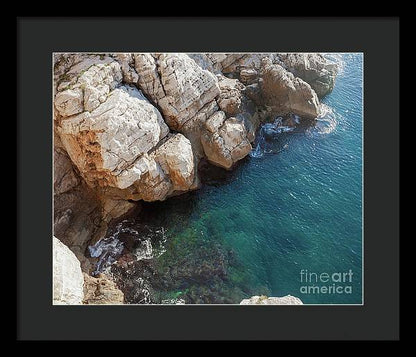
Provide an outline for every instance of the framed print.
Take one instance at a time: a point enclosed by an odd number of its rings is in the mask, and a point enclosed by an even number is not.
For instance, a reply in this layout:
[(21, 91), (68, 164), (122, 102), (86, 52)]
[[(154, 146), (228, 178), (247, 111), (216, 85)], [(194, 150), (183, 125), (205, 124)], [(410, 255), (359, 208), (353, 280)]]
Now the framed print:
[[(19, 267), (19, 339), (234, 340), (398, 339), (398, 138), (398, 18), (202, 18), (55, 18), (18, 18), (19, 217), (18, 246)], [(108, 321), (120, 327), (119, 331), (87, 329), (82, 320), (93, 320), (99, 324)], [(51, 321), (42, 328), (35, 328), (38, 314)], [(384, 322), (374, 326), (374, 317), (383, 311)], [(384, 44), (374, 41), (374, 33), (383, 34)], [(48, 39), (40, 43), (29, 40), (35, 35)], [(225, 36), (231, 25), (234, 37)], [(138, 37), (133, 33), (149, 33)]]

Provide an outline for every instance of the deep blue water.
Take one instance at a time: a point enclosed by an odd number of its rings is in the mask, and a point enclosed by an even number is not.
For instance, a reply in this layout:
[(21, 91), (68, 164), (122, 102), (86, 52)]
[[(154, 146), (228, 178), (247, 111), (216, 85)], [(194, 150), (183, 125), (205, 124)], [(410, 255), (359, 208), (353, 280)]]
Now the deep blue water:
[[(157, 287), (162, 297), (181, 297), (190, 302), (201, 302), (191, 296), (211, 294), (211, 298), (202, 302), (238, 302), (241, 298), (256, 295), (281, 296), (289, 294), (299, 297), (305, 303), (362, 303), (362, 122), (362, 84), (363, 59), (361, 54), (339, 54), (338, 59), (343, 64), (333, 91), (322, 100), (327, 114), (309, 129), (284, 134), (277, 142), (280, 149), (259, 158), (247, 157), (230, 173), (223, 173), (223, 178), (206, 182), (200, 190), (190, 194), (171, 199), (164, 203), (145, 206), (150, 212), (143, 219), (153, 224), (163, 226), (166, 233), (165, 251), (156, 261), (160, 274), (169, 271), (169, 285)], [(302, 292), (301, 287), (309, 284), (300, 281), (302, 269), (313, 273), (325, 273), (336, 281), (327, 281), (325, 274), (322, 282), (316, 282), (314, 274), (310, 277), (315, 285), (341, 286), (342, 293)], [(195, 275), (178, 270), (175, 264), (195, 270), (206, 263), (208, 273), (201, 272)], [(348, 280), (339, 282), (337, 273), (350, 273)], [(214, 269), (221, 265), (220, 273)], [(224, 300), (219, 295), (228, 296)]]

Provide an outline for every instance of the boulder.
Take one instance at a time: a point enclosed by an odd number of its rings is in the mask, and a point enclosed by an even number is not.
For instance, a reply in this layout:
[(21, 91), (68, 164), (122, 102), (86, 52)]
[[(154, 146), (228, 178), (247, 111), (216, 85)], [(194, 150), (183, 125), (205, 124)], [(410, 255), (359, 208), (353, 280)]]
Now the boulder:
[[(220, 74), (217, 78), (211, 71), (233, 62), (237, 58), (242, 57), (241, 53), (231, 58), (205, 54), (198, 55), (174, 54), (135, 54), (135, 61), (136, 71), (140, 74), (139, 85), (143, 91), (160, 109), (170, 129), (183, 133), (190, 140), (195, 158), (195, 166), (199, 159), (205, 156), (214, 164), (229, 168), (237, 161), (247, 155), (251, 148), (250, 144), (247, 140), (247, 131), (244, 127), (244, 122), (235, 118), (222, 128), (221, 133), (213, 134), (205, 124), (209, 118), (221, 112), (234, 115), (241, 112), (243, 100), (241, 92), (244, 87), (240, 82), (226, 78)], [(221, 61), (222, 65), (216, 67), (215, 60)], [(229, 129), (233, 132), (225, 133)]]
[(261, 96), (261, 104), (269, 107), (274, 115), (284, 115), (292, 113), (304, 118), (316, 118), (319, 114), (320, 107), (318, 97), (310, 85), (301, 79), (296, 77), (278, 64), (273, 64), (270, 59), (264, 58), (262, 62), (259, 85)]
[(230, 79), (221, 75), (219, 83), (220, 94), (217, 100), (220, 109), (228, 115), (232, 116), (237, 114), (241, 112), (242, 108), (243, 97), (242, 93), (244, 86), (239, 80), (235, 79)]
[(258, 78), (258, 70), (250, 68), (245, 68), (240, 70), (240, 81), (245, 84), (248, 85), (252, 84), (256, 82)]
[(194, 159), (190, 141), (184, 136), (178, 133), (170, 136), (169, 139), (156, 149), (150, 156), (152, 158), (158, 163), (164, 172), (168, 175), (172, 185), (172, 189), (175, 191), (188, 191), (193, 184), (195, 171)]
[(240, 305), (302, 305), (303, 303), (299, 298), (289, 295), (285, 295), (287, 296), (279, 297), (256, 296), (253, 296), (248, 299), (243, 299), (240, 303)]
[(312, 53), (279, 53), (278, 55), (279, 59), (286, 69), (309, 84), (319, 97), (320, 98), (331, 92), (335, 84), (335, 80), (338, 70), (337, 65), (328, 61), (322, 54)]
[(112, 186), (120, 189), (124, 189), (130, 186), (141, 177), (143, 169), (140, 158), (156, 146), (162, 138), (167, 135), (168, 129), (159, 112), (136, 88), (122, 86), (111, 92), (105, 102), (91, 112), (87, 111), (81, 114), (61, 120), (58, 130), (62, 142), (67, 152), (85, 180), (91, 187), (100, 186)]
[(243, 123), (236, 118), (232, 117), (225, 120), (225, 115), (215, 114), (206, 121), (206, 130), (201, 138), (202, 145), (208, 161), (215, 165), (228, 169), (230, 169), (237, 161), (242, 159), (251, 151), (252, 147), (248, 138), (246, 129)]
[(72, 305), (81, 304), (84, 296), (83, 293), (83, 286), (84, 282), (82, 273), (80, 263), (72, 251), (55, 237), (53, 237), (53, 304), (60, 305)]

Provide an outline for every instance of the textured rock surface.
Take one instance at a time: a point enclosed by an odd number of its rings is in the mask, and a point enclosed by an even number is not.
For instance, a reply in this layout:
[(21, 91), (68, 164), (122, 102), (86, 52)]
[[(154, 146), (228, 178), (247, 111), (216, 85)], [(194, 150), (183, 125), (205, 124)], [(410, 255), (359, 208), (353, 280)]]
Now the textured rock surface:
[(215, 165), (229, 169), (234, 163), (243, 158), (251, 151), (252, 147), (248, 138), (246, 129), (243, 123), (234, 117), (224, 120), (226, 115), (214, 114), (214, 116), (210, 117), (205, 124), (207, 129), (201, 138), (203, 147), (208, 160)]
[(212, 73), (199, 67), (195, 61), (185, 54), (170, 54), (135, 54), (135, 62), (136, 70), (140, 75), (139, 84), (144, 93), (156, 103), (161, 110), (165, 120), (171, 129), (179, 131), (186, 122), (194, 117), (205, 105), (214, 100), (219, 93), (218, 80)]
[(284, 65), (286, 69), (293, 73), (296, 76), (302, 79), (308, 83), (316, 93), (318, 97), (322, 97), (332, 91), (337, 73), (337, 65), (326, 60), (323, 55), (314, 53), (280, 53), (278, 56), (280, 60)]
[(194, 154), (197, 160), (205, 156), (205, 154), (201, 142), (201, 136), (204, 130), (204, 124), (209, 117), (220, 110), (215, 100), (214, 100), (205, 105), (193, 118), (189, 120), (182, 126), (181, 131), (186, 137), (190, 140)]
[(191, 142), (186, 137), (181, 134), (176, 134), (169, 137), (169, 139), (160, 146), (150, 156), (159, 164), (162, 169), (169, 177), (172, 184), (172, 189), (176, 191), (185, 191), (189, 190), (193, 183), (194, 179), (195, 168)]
[(168, 129), (157, 109), (149, 103), (139, 90), (133, 87), (120, 87), (111, 92), (105, 102), (96, 109), (61, 121), (58, 130), (64, 147), (84, 178), (90, 186), (111, 186), (123, 189), (133, 184), (142, 174), (141, 168), (137, 161), (139, 157), (155, 147), (162, 138), (167, 135)]
[(274, 114), (283, 115), (293, 113), (305, 118), (316, 118), (319, 114), (319, 101), (317, 96), (309, 84), (301, 79), (296, 77), (278, 64), (273, 64), (268, 58), (262, 59), (261, 74), (261, 79), (259, 85), (260, 93), (262, 100), (262, 104), (269, 106)]
[(236, 79), (230, 79), (222, 76), (219, 82), (220, 93), (219, 97), (217, 101), (220, 109), (229, 115), (235, 115), (241, 112), (243, 99), (242, 98), (242, 90), (244, 89), (244, 85), (240, 81)]
[(53, 237), (53, 304), (67, 305), (77, 304), (81, 304), (83, 299), (83, 287), (84, 281), (79, 261), (69, 248), (61, 242), (55, 237)]
[(122, 78), (124, 83), (133, 84), (137, 84), (139, 77), (135, 69), (134, 61), (134, 57), (133, 54), (129, 53), (119, 53), (114, 55), (115, 60), (120, 64), (120, 66), (122, 73)]
[(56, 109), (61, 116), (65, 117), (80, 113), (85, 110), (90, 111), (94, 110), (102, 103), (106, 101), (107, 95), (122, 81), (122, 73), (119, 63), (115, 61), (111, 61), (107, 63), (96, 63), (88, 67), (90, 61), (84, 61), (81, 68), (71, 68), (64, 76), (70, 80), (66, 81), (62, 79), (57, 88), (58, 92), (55, 97), (54, 103)]
[(258, 77), (262, 59), (266, 58), (270, 59), (273, 63), (277, 63), (279, 60), (276, 54), (270, 53), (271, 54), (263, 53), (254, 53), (244, 54), (232, 53), (230, 54), (206, 54), (206, 58), (210, 60), (214, 69), (214, 71), (225, 74), (226, 76), (238, 79), (245, 84), (250, 84), (256, 81)]
[(173, 54), (135, 54), (135, 61), (136, 71), (140, 74), (139, 85), (143, 92), (157, 104), (170, 128), (183, 133), (191, 142), (193, 151), (196, 159), (206, 156), (210, 162), (228, 169), (237, 161), (247, 155), (251, 148), (243, 122), (230, 118), (218, 133), (213, 133), (210, 125), (205, 125), (210, 118), (218, 115), (223, 116), (224, 112), (231, 116), (241, 112), (243, 100), (241, 91), (245, 88), (240, 82), (219, 75), (220, 80), (210, 71), (217, 70), (231, 63), (242, 55), (237, 55), (229, 58), (225, 56), (197, 55)]
[(83, 292), (84, 296), (82, 303), (91, 305), (92, 304), (124, 304), (124, 295), (122, 291), (117, 288), (116, 284), (105, 275), (100, 273), (96, 278), (84, 273), (83, 275), (84, 281), (84, 288)]
[(54, 156), (54, 235), (71, 249), (81, 261), (81, 266), (83, 271), (88, 271), (90, 267), (88, 260), (84, 257), (83, 252), (89, 239), (97, 234), (104, 234), (107, 225), (103, 219), (101, 206), (99, 200), (91, 189), (86, 185), (84, 181), (78, 174), (70, 159), (63, 148), (55, 144)]
[(239, 305), (302, 305), (303, 303), (299, 298), (289, 295), (285, 295), (287, 296), (280, 297), (276, 297), (256, 296), (252, 296), (251, 298), (242, 300)]

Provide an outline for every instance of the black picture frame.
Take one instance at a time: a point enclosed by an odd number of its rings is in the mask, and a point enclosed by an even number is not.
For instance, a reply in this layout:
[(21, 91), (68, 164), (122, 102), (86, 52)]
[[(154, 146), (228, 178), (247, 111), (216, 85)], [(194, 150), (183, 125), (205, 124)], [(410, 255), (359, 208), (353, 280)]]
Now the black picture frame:
[[(17, 159), (18, 163), (17, 280), (17, 340), (395, 340), (399, 337), (399, 18), (107, 18), (39, 18), (17, 17)], [(357, 306), (99, 306), (52, 306), (52, 299), (52, 77), (52, 52), (108, 52), (248, 52), (364, 52), (364, 306)]]

